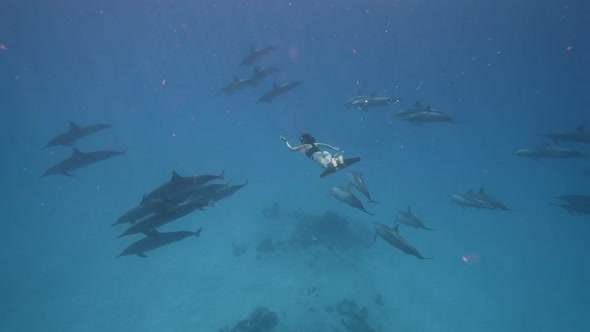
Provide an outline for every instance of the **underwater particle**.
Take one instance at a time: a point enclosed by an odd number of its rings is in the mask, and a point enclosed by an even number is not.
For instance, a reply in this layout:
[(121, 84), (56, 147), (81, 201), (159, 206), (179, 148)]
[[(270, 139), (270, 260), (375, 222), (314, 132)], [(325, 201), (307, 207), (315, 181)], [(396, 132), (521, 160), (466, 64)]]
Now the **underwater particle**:
[(7, 46), (3, 44), (0, 44), (0, 50), (8, 50)]
[(571, 51), (573, 47), (571, 46), (567, 46), (569, 47), (566, 47), (565, 51), (566, 49), (566, 53), (567, 52)]
[(166, 80), (165, 78), (162, 82), (162, 85), (165, 86), (166, 84)]

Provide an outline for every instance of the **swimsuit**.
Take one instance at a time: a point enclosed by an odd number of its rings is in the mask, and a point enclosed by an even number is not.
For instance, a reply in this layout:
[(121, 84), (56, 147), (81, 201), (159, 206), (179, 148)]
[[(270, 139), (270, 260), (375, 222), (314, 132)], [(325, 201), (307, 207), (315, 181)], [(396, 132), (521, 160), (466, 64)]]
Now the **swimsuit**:
[(318, 152), (321, 152), (319, 148), (314, 144), (310, 144), (312, 145), (312, 148), (311, 148), (307, 151), (305, 153), (307, 156), (313, 159), (313, 155)]

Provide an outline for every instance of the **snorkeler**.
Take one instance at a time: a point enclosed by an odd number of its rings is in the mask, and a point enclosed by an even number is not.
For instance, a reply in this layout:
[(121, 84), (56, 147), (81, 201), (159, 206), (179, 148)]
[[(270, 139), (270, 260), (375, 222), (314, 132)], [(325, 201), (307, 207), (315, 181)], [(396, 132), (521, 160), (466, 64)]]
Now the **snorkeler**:
[(344, 159), (341, 154), (335, 157), (327, 151), (323, 151), (318, 147), (326, 147), (335, 151), (339, 151), (339, 147), (335, 147), (328, 144), (316, 142), (315, 138), (307, 133), (305, 133), (300, 136), (300, 145), (293, 147), (284, 136), (280, 136), (280, 137), (291, 151), (299, 151), (304, 153), (326, 170), (319, 176), (322, 178), (348, 166), (360, 161), (360, 158), (356, 158)]

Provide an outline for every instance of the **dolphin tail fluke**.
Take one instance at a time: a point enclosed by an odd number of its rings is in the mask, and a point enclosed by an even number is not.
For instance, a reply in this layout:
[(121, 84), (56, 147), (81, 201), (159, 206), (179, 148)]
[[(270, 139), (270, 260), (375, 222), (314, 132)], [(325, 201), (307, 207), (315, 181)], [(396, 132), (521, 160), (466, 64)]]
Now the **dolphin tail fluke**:
[(364, 210), (362, 211), (372, 216), (374, 216), (374, 214), (373, 213), (366, 211), (368, 210)]
[(427, 227), (423, 227), (424, 230), (435, 231), (439, 230), (437, 229)]
[(433, 257), (423, 257), (419, 259), (427, 260), (431, 260), (435, 258)]
[(123, 256), (123, 254), (119, 254), (119, 255), (115, 257), (116, 259)]

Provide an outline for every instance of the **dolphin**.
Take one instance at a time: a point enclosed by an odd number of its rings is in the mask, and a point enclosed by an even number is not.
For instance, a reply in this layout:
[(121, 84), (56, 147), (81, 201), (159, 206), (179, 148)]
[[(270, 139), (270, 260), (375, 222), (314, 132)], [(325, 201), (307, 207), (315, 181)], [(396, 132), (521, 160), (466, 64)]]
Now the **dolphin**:
[(442, 122), (455, 123), (454, 119), (448, 115), (442, 112), (438, 111), (432, 111), (430, 107), (431, 106), (427, 106), (425, 110), (419, 112), (415, 112), (404, 117), (402, 119), (409, 122), (413, 124), (419, 124), (435, 122)]
[(555, 142), (553, 143), (558, 143), (562, 141), (582, 143), (590, 143), (590, 135), (585, 130), (585, 125), (579, 125), (575, 130), (565, 131), (558, 131), (541, 135), (550, 138)]
[(152, 200), (147, 198), (144, 194), (139, 205), (131, 209), (126, 212), (113, 224), (110, 226), (112, 227), (119, 224), (128, 223), (132, 224), (141, 219), (157, 211), (161, 211), (163, 209), (168, 209), (172, 207), (177, 204), (170, 201), (159, 199)]
[(419, 253), (417, 249), (410, 245), (399, 233), (399, 224), (397, 224), (392, 228), (380, 223), (375, 222), (373, 223), (375, 231), (374, 239), (376, 240), (378, 236), (384, 240), (391, 245), (407, 254), (417, 257), (419, 259), (433, 259), (433, 257), (424, 257)]
[[(392, 115), (399, 118), (404, 118), (413, 114), (418, 113), (425, 111), (426, 111), (427, 108), (422, 106), (419, 100), (413, 105), (415, 106), (408, 108), (404, 109)], [(429, 110), (430, 112), (443, 113), (438, 110), (431, 108)]]
[(460, 194), (458, 193), (450, 195), (452, 202), (463, 207), (470, 207), (493, 210), (500, 210), (515, 211), (505, 206), (505, 204), (498, 200), (486, 194), (486, 192), (482, 186), (478, 192), (474, 193), (471, 189), (465, 193)]
[(277, 47), (265, 47), (260, 49), (256, 49), (252, 47), (251, 46), (250, 53), (243, 58), (240, 63), (240, 66), (253, 65), (257, 60), (266, 55), (277, 49)]
[(374, 215), (366, 210), (361, 201), (353, 194), (347, 189), (342, 187), (331, 187), (328, 197), (333, 197), (338, 200), (354, 208), (356, 208), (370, 215)]
[(344, 106), (350, 109), (351, 108), (357, 108), (353, 105), (356, 100), (361, 99), (369, 98), (371, 96), (367, 95), (363, 95), (361, 91), (359, 89), (357, 92), (357, 95), (345, 101)]
[(450, 195), (451, 201), (456, 204), (463, 207), (472, 207), (477, 208), (494, 210), (495, 209), (492, 204), (483, 200), (475, 198), (471, 189), (465, 193), (455, 193)]
[(258, 103), (262, 102), (266, 102), (271, 103), (273, 99), (295, 88), (303, 83), (302, 81), (296, 81), (293, 81), (279, 85), (275, 81), (271, 90), (267, 92), (261, 97), (257, 101)]
[(189, 214), (197, 210), (204, 210), (206, 203), (199, 201), (192, 201), (187, 203), (169, 208), (163, 208), (159, 211), (153, 213), (131, 225), (125, 232), (121, 234), (118, 238), (125, 236), (144, 232), (148, 232)]
[(190, 236), (199, 237), (202, 229), (201, 226), (197, 231), (193, 232), (187, 231), (165, 232), (161, 232), (154, 230), (147, 232), (145, 237), (135, 242), (128, 247), (120, 254), (115, 258), (128, 255), (136, 255), (143, 258), (149, 257), (145, 253), (145, 252), (176, 242), (180, 241)]
[(100, 124), (94, 124), (86, 126), (81, 126), (72, 121), (69, 125), (69, 130), (65, 132), (58, 135), (49, 141), (43, 149), (50, 147), (61, 145), (71, 147), (77, 141), (82, 138), (107, 128), (113, 127), (109, 124), (104, 123)]
[(73, 177), (73, 176), (70, 172), (112, 157), (115, 156), (125, 154), (125, 151), (107, 151), (85, 152), (80, 152), (77, 148), (73, 147), (71, 156), (51, 167), (44, 172), (41, 177), (57, 174), (64, 174), (62, 175)]
[(252, 78), (244, 79), (240, 79), (236, 76), (234, 75), (233, 81), (228, 84), (220, 90), (230, 95), (239, 90), (249, 87), (253, 87), (257, 85), (258, 81)]
[(574, 194), (569, 194), (571, 195), (563, 195), (555, 197), (557, 198), (572, 205), (581, 206), (586, 206), (590, 207), (590, 196)]
[(229, 182), (225, 184), (209, 183), (194, 187), (183, 191), (177, 192), (167, 196), (167, 199), (178, 204), (180, 203), (192, 201), (200, 199), (204, 200), (214, 194), (220, 190), (229, 186)]
[(356, 108), (363, 111), (367, 111), (368, 108), (380, 107), (390, 105), (390, 104), (399, 102), (402, 98), (396, 97), (377, 96), (374, 91), (370, 96), (359, 96), (350, 102), (350, 107)]
[(406, 211), (402, 211), (398, 212), (395, 216), (397, 222), (400, 223), (404, 224), (408, 226), (420, 229), (435, 231), (436, 229), (429, 228), (425, 226), (421, 220), (411, 211), (411, 206), (408, 206), (408, 208)]
[(254, 71), (253, 75), (251, 79), (257, 83), (261, 81), (268, 76), (274, 73), (280, 72), (280, 69), (276, 67), (269, 67), (262, 69), (260, 69), (255, 66), (254, 67)]
[(371, 196), (368, 190), (368, 188), (363, 178), (363, 173), (361, 172), (359, 173), (352, 171), (347, 174), (348, 179), (349, 177), (350, 184), (348, 185), (351, 185), (361, 192), (368, 200), (367, 204), (368, 203), (379, 203), (379, 202), (372, 200)]
[(516, 151), (515, 154), (519, 156), (534, 159), (547, 158), (558, 159), (581, 158), (587, 158), (587, 155), (577, 150), (568, 148), (564, 148), (556, 145), (548, 144), (544, 144), (531, 148), (524, 148)]
[(552, 203), (550, 204), (564, 209), (568, 211), (569, 214), (576, 214), (581, 215), (590, 214), (590, 206), (582, 206), (569, 203), (564, 203), (561, 202), (557, 203)]
[(244, 187), (249, 183), (247, 179), (244, 184), (238, 185), (226, 186), (214, 192), (209, 195), (201, 196), (194, 199), (204, 201), (210, 206), (214, 206), (214, 203), (219, 201), (232, 195), (236, 192)]
[(175, 171), (173, 171), (170, 180), (164, 184), (158, 187), (145, 196), (149, 199), (165, 199), (173, 195), (205, 184), (213, 180), (220, 179), (224, 179), (224, 169), (219, 175), (208, 175), (186, 176), (181, 176)]

